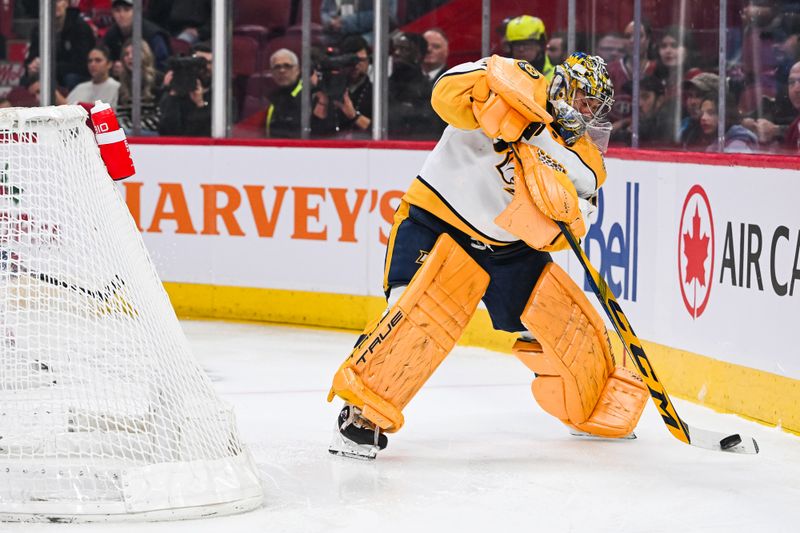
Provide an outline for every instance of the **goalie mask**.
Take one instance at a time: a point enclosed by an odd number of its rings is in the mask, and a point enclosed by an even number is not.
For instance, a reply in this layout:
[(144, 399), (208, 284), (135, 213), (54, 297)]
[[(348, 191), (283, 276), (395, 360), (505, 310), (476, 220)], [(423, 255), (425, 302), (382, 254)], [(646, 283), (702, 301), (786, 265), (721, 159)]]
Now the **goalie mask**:
[(588, 126), (598, 126), (603, 122), (613, 106), (613, 85), (608, 74), (605, 62), (601, 57), (589, 55), (582, 52), (575, 52), (568, 57), (565, 62), (555, 67), (555, 73), (549, 89), (549, 98), (556, 111), (556, 129), (568, 144), (573, 144), (586, 130)]

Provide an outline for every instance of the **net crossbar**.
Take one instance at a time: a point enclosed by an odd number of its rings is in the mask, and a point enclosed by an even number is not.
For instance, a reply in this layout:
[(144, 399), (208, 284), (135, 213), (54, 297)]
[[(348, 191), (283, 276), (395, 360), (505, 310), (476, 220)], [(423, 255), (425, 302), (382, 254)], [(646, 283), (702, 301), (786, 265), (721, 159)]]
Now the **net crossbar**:
[(106, 172), (83, 109), (74, 105), (60, 107), (0, 110), (0, 519), (61, 521), (186, 518), (247, 510), (261, 504), (262, 492), (253, 460), (240, 440), (232, 409), (217, 396), (207, 376), (192, 356), (177, 319), (125, 203)]

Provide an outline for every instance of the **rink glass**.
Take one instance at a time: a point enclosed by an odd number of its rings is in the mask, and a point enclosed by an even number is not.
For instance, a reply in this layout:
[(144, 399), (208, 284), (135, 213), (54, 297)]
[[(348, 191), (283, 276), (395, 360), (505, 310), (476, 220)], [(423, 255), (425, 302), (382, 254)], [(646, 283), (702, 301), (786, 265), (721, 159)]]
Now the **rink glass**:
[[(645, 0), (624, 3), (601, 0), (572, 0), (566, 3), (506, 1), (381, 0), (384, 25), (387, 29), (383, 47), (373, 48), (360, 66), (366, 65), (372, 81), (385, 82), (372, 107), (371, 124), (355, 117), (365, 129), (352, 127), (352, 110), (332, 128), (313, 129), (314, 98), (301, 96), (301, 138), (347, 141), (376, 139), (433, 141), (438, 135), (425, 94), (402, 84), (404, 79), (388, 64), (412, 56), (416, 35), (404, 40), (397, 33), (420, 34), (437, 26), (446, 31), (449, 43), (448, 66), (477, 59), (488, 53), (509, 53), (504, 31), (506, 20), (525, 13), (543, 19), (548, 39), (546, 45), (554, 54), (565, 45), (552, 38), (561, 36), (574, 46), (613, 59), (633, 53), (629, 25), (638, 6), (640, 20), (648, 24), (639, 64), (649, 61), (661, 63), (655, 77), (663, 85), (663, 96), (652, 79), (639, 84), (637, 106), (633, 113), (633, 83), (618, 85), (613, 146), (692, 151), (750, 151), (774, 153), (795, 153), (800, 132), (795, 118), (800, 114), (800, 66), (792, 77), (789, 72), (800, 56), (800, 12), (790, 3), (759, 0), (719, 0), (704, 2)], [(211, 0), (211, 28), (219, 28), (225, 47), (213, 46), (214, 69), (222, 69), (214, 79), (209, 104), (211, 127), (185, 132), (189, 136), (203, 136), (210, 130), (215, 137), (267, 138), (267, 113), (276, 89), (276, 76), (269, 56), (283, 46), (298, 54), (300, 74), (310, 86), (319, 85), (320, 58), (336, 56), (336, 30), (345, 24), (336, 20), (336, 2), (324, 0)], [(19, 83), (25, 52), (11, 41), (27, 38), (39, 18), (35, 1), (16, 6), (6, 19), (15, 23), (0, 26), (7, 43), (6, 58), (20, 68), (7, 89)], [(686, 122), (696, 113), (698, 95), (689, 81), (696, 73), (719, 73), (721, 62), (728, 84), (719, 84), (716, 92), (706, 83), (706, 129), (691, 143), (685, 139)], [(340, 2), (338, 17), (360, 21), (359, 31), (374, 45), (377, 34), (372, 11), (358, 3)], [(102, 34), (114, 19), (108, 9), (85, 7), (89, 2), (73, 2)], [(191, 48), (174, 33), (171, 40), (173, 54), (191, 54)], [(149, 114), (134, 94), (135, 115)], [(303, 61), (303, 39), (309, 44), (310, 55)], [(37, 97), (18, 87), (31, 104)], [(303, 15), (309, 19), (304, 33)], [(720, 134), (726, 134), (726, 142), (720, 143)], [(708, 123), (716, 120), (717, 132)], [(677, 57), (679, 63), (663, 64)], [(44, 38), (54, 50), (53, 40)], [(295, 135), (270, 135), (275, 138)]]

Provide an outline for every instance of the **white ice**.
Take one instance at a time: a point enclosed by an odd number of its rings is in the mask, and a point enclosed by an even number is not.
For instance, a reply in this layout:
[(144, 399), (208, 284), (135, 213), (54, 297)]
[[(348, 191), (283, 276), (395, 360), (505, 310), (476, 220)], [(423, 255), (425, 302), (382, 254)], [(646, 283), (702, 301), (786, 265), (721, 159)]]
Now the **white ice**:
[(788, 532), (800, 530), (800, 439), (788, 433), (677, 400), (680, 415), (694, 426), (755, 436), (763, 451), (753, 456), (706, 451), (682, 444), (669, 435), (652, 404), (645, 410), (634, 441), (608, 442), (575, 438), (535, 404), (529, 389), (531, 373), (513, 357), (480, 349), (457, 347), (405, 411), (406, 427), (389, 438), (389, 447), (372, 463), (328, 455), (327, 448), (340, 403), (325, 403), (331, 376), (355, 341), (354, 333), (291, 327), (198, 321), (182, 323), (195, 354), (210, 374), (223, 398), (235, 405), (243, 439), (249, 443), (259, 466), (266, 494), (265, 507), (243, 515), (202, 520), (140, 524), (30, 525), (0, 524), (0, 531), (211, 532), (442, 532), (446, 531), (607, 532)]

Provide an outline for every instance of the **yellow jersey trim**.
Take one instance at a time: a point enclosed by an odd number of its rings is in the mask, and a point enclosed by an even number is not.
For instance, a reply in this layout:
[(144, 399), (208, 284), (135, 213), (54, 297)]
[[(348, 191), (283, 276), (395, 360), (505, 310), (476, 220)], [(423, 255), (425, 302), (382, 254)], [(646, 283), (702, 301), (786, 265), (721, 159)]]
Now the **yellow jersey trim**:
[(518, 241), (501, 241), (495, 240), (482, 233), (463, 218), (457, 212), (436, 190), (418, 175), (402, 198), (406, 202), (421, 208), (429, 212), (469, 236), (486, 244), (501, 246), (507, 245)]

